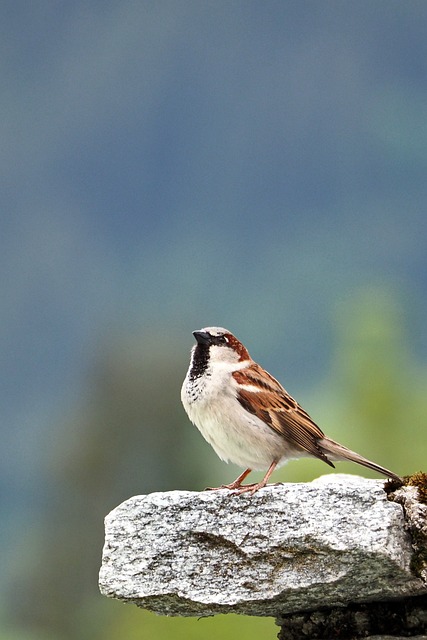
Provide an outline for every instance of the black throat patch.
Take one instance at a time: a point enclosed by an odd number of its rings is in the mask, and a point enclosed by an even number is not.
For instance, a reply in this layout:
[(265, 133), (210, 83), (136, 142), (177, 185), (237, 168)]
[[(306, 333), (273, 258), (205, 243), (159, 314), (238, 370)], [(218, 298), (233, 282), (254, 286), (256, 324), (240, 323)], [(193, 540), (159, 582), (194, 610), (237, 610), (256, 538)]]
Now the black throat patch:
[(193, 380), (202, 376), (206, 371), (208, 366), (209, 360), (209, 345), (201, 344), (197, 344), (193, 356), (191, 369), (189, 375), (190, 380)]

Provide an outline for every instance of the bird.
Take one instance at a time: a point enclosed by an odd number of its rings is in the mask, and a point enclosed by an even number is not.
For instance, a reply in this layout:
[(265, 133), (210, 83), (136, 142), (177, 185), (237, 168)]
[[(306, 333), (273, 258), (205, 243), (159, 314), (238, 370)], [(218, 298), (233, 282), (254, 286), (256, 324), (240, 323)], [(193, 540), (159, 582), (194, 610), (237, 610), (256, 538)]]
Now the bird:
[[(211, 490), (228, 489), (234, 494), (248, 493), (252, 495), (266, 486), (274, 470), (291, 459), (303, 457), (315, 457), (335, 468), (334, 461), (352, 461), (400, 482), (399, 476), (329, 438), (323, 432), (310, 416), (274, 377), (252, 359), (246, 347), (227, 329), (220, 327), (207, 327), (193, 332), (196, 342), (191, 351), (190, 364), (181, 389), (181, 400), (188, 417), (223, 461), (231, 462), (245, 469), (232, 483), (210, 488)], [(242, 484), (252, 470), (267, 470), (262, 480), (256, 483)]]

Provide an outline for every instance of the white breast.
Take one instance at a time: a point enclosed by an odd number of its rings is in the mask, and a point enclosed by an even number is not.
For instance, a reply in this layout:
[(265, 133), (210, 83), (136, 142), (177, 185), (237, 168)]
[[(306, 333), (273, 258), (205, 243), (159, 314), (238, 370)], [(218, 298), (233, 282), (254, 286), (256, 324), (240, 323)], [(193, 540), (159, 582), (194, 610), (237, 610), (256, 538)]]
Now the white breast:
[(182, 387), (181, 398), (185, 409), (190, 419), (197, 427), (205, 438), (212, 446), (220, 458), (246, 468), (263, 470), (268, 468), (274, 460), (284, 462), (289, 456), (284, 439), (258, 418), (244, 409), (236, 398), (237, 384), (231, 374), (234, 370), (246, 367), (247, 363), (242, 363), (215, 363), (215, 372), (209, 366), (204, 375), (193, 380), (187, 376)]

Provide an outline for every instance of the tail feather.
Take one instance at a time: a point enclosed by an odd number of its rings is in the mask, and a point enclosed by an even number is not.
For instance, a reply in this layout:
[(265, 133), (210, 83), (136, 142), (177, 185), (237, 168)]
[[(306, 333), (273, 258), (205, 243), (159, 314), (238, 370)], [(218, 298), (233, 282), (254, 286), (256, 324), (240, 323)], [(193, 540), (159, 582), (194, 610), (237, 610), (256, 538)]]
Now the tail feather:
[(319, 446), (325, 454), (328, 457), (332, 460), (339, 461), (343, 461), (348, 460), (369, 468), (397, 481), (402, 481), (396, 474), (377, 464), (369, 460), (338, 443), (327, 437), (325, 437), (317, 442)]

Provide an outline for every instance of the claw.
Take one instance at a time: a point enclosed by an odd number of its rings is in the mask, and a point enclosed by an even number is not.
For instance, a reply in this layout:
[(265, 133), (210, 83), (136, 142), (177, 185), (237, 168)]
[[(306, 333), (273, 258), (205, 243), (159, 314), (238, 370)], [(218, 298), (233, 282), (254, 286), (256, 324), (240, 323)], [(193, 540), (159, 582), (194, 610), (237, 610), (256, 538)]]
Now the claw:
[[(251, 471), (251, 469), (246, 469), (236, 480), (229, 484), (225, 484), (215, 488), (208, 487), (204, 490), (216, 491), (222, 489), (227, 489), (233, 492), (233, 495), (239, 495), (245, 493), (249, 493), (252, 495), (262, 488), (266, 486), (269, 478), (277, 465), (277, 462), (273, 461), (263, 479), (259, 482), (246, 485), (242, 485), (242, 482)], [(282, 483), (274, 483), (278, 485)]]
[(247, 484), (249, 485), (243, 485), (239, 487), (234, 490), (234, 495), (240, 495), (244, 493), (249, 493), (250, 496), (254, 495), (258, 490), (265, 487), (267, 483), (262, 481), (258, 483)]

